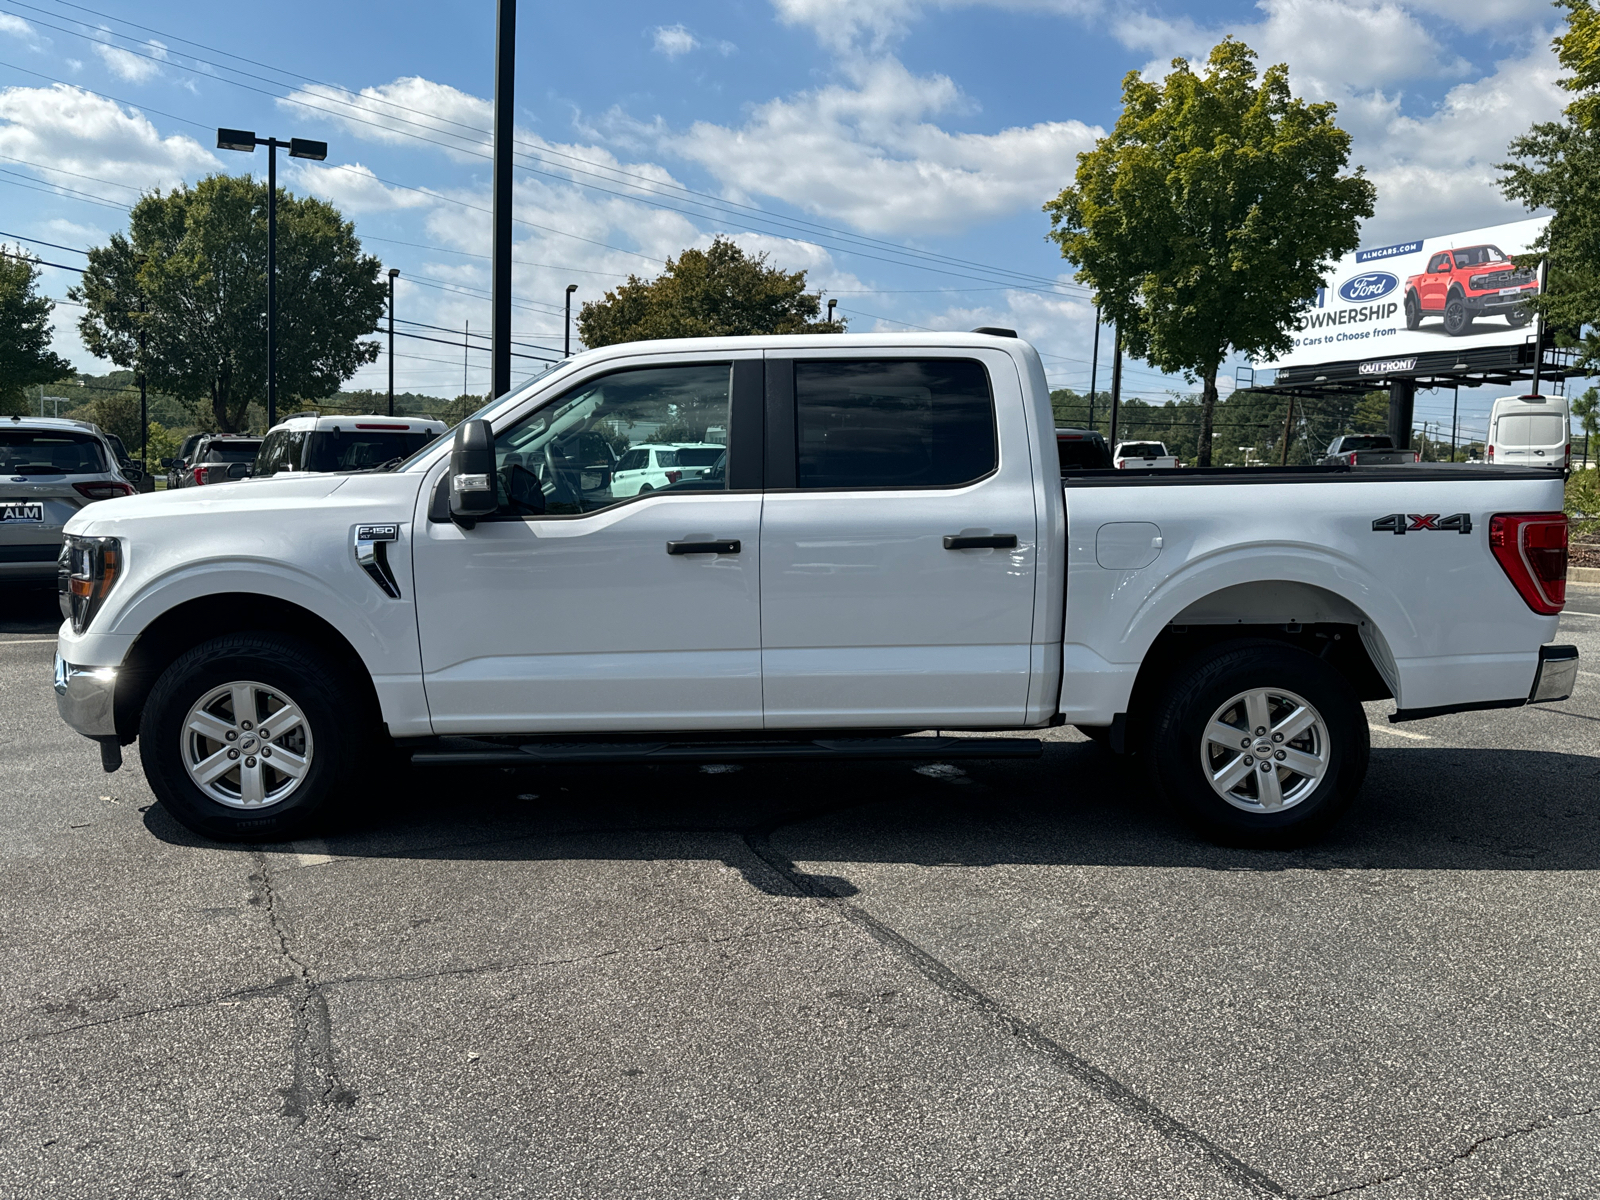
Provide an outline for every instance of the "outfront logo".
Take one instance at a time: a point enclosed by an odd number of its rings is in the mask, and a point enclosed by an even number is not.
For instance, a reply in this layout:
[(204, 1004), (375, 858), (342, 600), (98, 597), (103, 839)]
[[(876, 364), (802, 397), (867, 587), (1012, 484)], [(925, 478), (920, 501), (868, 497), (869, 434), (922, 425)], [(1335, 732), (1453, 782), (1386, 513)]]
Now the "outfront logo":
[(1380, 270), (1361, 274), (1346, 281), (1338, 289), (1338, 293), (1341, 298), (1352, 303), (1366, 303), (1384, 296), (1395, 290), (1400, 282), (1395, 275)]

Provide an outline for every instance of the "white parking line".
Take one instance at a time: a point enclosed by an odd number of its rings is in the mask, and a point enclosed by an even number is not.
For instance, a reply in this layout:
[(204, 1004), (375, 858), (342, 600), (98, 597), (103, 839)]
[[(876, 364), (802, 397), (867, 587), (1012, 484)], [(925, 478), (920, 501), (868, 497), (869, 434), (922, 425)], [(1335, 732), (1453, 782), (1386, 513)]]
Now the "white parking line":
[(298, 865), (305, 866), (321, 865), (332, 861), (334, 856), (329, 853), (329, 847), (324, 839), (305, 839), (289, 843), (289, 850), (296, 855)]
[(54, 637), (48, 638), (24, 638), (8, 639), (0, 638), (0, 646), (7, 645), (55, 643), (58, 639)]
[(1422, 734), (1410, 731), (1397, 729), (1389, 726), (1369, 722), (1369, 726), (1372, 731), (1391, 735), (1406, 739), (1419, 740), (1431, 740), (1431, 735)]

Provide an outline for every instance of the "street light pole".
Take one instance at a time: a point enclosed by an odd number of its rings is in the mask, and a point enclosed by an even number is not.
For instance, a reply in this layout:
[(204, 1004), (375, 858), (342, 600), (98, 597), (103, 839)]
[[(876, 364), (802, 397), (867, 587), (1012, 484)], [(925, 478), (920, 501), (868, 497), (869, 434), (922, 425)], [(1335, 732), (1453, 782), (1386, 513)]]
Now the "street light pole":
[(274, 138), (258, 138), (253, 131), (218, 128), (217, 133), (217, 148), (252, 153), (257, 146), (266, 146), (269, 151), (268, 189), (267, 311), (267, 428), (276, 425), (276, 152), (278, 148), (288, 149), (290, 157), (321, 161), (327, 158), (327, 143), (297, 138), (284, 141)]
[(395, 369), (394, 346), (395, 329), (394, 324), (395, 279), (400, 273), (398, 268), (390, 268), (388, 274), (388, 416), (393, 417), (395, 400), (394, 389), (394, 373)]
[(834, 298), (830, 298), (827, 302), (827, 322), (831, 325), (834, 320), (834, 313), (838, 301)]
[(495, 91), (493, 121), (491, 343), (491, 400), (509, 391), (511, 386), (511, 319), (515, 45), (516, 0), (497, 0)]
[(568, 284), (565, 290), (565, 322), (564, 345), (564, 357), (570, 357), (571, 309), (572, 295), (577, 289), (577, 284)]

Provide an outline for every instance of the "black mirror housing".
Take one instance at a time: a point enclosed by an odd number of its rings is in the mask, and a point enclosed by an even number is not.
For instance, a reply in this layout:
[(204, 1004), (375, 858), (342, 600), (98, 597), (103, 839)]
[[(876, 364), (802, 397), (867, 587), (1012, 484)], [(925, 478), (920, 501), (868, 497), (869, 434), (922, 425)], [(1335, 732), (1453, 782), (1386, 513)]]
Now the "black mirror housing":
[(164, 457), (160, 459), (161, 466), (168, 469), (172, 468), (175, 464), (177, 460), (172, 457)]
[(493, 514), (498, 508), (498, 492), (492, 431), (487, 421), (479, 419), (463, 422), (456, 431), (449, 472), (450, 517), (459, 524), (469, 528), (480, 518)]

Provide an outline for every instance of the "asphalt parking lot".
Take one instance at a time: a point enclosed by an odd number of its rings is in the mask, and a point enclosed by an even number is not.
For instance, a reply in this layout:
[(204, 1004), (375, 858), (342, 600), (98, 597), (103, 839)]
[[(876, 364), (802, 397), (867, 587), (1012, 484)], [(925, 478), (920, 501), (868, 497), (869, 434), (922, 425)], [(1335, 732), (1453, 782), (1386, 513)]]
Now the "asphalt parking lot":
[(401, 793), (351, 797), (359, 815), (326, 839), (258, 849), (200, 843), (153, 805), (133, 747), (122, 773), (103, 775), (94, 747), (58, 722), (49, 683), (55, 599), (14, 589), (0, 595), (0, 1196), (277, 1197), (1325, 1197), (1578, 1197), (1600, 1189), (1600, 591), (1575, 592), (1562, 632), (1586, 658), (1575, 699), (1553, 706), (1441, 718), (1378, 731), (1364, 799), (1328, 841), (1294, 853), (1223, 850), (1197, 841), (1153, 800), (1129, 764), (1062, 730), (1039, 762), (528, 769), (514, 773), (413, 772)]

